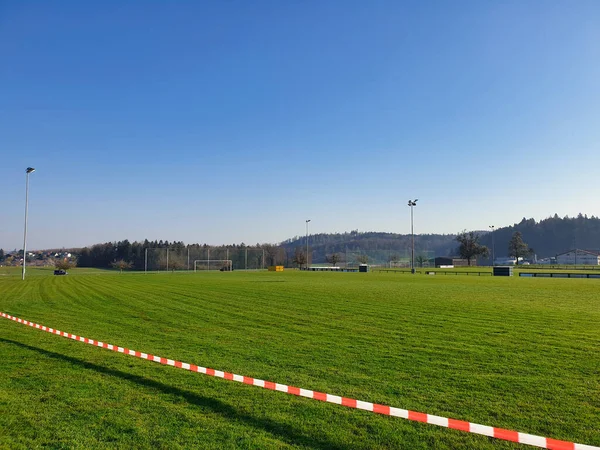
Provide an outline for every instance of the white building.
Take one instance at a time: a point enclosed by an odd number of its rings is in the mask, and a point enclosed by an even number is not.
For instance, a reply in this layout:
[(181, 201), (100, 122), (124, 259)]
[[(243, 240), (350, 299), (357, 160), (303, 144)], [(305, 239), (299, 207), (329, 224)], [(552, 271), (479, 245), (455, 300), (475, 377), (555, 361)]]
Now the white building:
[(591, 251), (578, 249), (574, 249), (567, 252), (557, 255), (557, 264), (562, 265), (600, 265), (600, 256), (599, 252), (595, 251)]
[[(499, 266), (505, 266), (516, 265), (517, 261), (514, 257), (497, 257), (494, 261), (494, 265)], [(522, 257), (519, 257), (518, 261), (521, 263), (523, 259)]]

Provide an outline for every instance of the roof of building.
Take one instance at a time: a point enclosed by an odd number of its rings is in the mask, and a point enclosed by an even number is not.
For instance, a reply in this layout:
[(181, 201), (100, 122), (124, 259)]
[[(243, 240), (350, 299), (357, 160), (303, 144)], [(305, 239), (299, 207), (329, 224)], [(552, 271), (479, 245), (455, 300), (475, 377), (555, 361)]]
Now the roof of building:
[(589, 254), (596, 256), (600, 256), (600, 251), (594, 250), (570, 249), (572, 250), (555, 255), (558, 256), (560, 256), (568, 254), (573, 252)]

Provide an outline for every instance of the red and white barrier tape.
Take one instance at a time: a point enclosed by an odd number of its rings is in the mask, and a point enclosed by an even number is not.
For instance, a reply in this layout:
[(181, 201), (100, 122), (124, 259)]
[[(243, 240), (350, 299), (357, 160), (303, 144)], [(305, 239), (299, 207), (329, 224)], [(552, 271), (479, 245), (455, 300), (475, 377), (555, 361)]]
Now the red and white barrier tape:
[(440, 426), (482, 435), (499, 439), (555, 450), (600, 450), (600, 447), (574, 443), (488, 426), (387, 406), (333, 395), (239, 375), (207, 368), (148, 354), (86, 338), (57, 330), (31, 322), (0, 312), (1, 317), (60, 336), (151, 361), (208, 375), (295, 395), (377, 413)]

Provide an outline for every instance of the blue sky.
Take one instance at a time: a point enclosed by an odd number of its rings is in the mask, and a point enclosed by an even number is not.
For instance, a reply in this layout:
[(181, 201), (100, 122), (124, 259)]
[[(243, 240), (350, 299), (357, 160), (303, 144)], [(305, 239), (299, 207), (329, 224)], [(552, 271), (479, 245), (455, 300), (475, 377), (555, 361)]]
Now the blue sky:
[(553, 215), (600, 214), (600, 1), (450, 1), (446, 2), (272, 1), (184, 2), (0, 1), (0, 167), (3, 183), (0, 205), (0, 248), (22, 248), (26, 166), (35, 166), (30, 185), (29, 248), (72, 247), (113, 240), (168, 239), (212, 244), (274, 242), (305, 233), (305, 219), (311, 218), (311, 233), (353, 230), (410, 232), (409, 198), (420, 198), (415, 214), (416, 233), (446, 233), (510, 225), (525, 216), (540, 219)]

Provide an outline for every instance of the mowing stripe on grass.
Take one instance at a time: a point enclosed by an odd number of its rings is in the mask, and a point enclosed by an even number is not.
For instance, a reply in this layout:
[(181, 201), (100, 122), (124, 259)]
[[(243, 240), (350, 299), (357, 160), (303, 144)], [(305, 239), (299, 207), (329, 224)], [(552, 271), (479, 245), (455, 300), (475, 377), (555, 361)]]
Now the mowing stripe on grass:
[(128, 355), (170, 366), (242, 383), (313, 399), (377, 413), (440, 426), (500, 439), (555, 450), (600, 450), (600, 447), (592, 446), (564, 441), (483, 425), (382, 405), (319, 392), (253, 378), (186, 363), (144, 353), (64, 332), (28, 321), (0, 312), (1, 317), (50, 333)]

